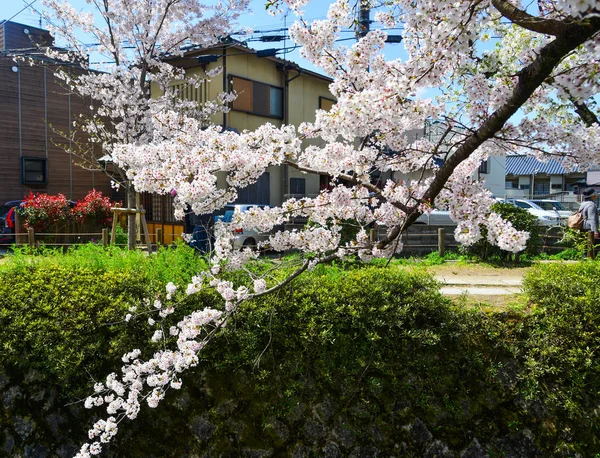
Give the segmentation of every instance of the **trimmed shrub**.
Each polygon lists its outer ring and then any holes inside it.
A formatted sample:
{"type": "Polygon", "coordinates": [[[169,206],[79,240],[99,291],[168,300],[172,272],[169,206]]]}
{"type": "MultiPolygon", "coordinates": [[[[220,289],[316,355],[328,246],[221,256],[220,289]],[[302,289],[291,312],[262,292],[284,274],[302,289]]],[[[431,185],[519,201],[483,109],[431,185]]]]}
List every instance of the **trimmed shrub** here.
{"type": "Polygon", "coordinates": [[[70,216],[79,223],[94,222],[104,227],[109,226],[112,222],[113,216],[111,208],[121,206],[121,202],[113,202],[107,197],[103,196],[101,192],[94,189],[92,189],[84,198],[78,201],[70,211],[70,216]]]}
{"type": "MultiPolygon", "coordinates": [[[[416,270],[319,266],[277,293],[244,304],[224,332],[201,353],[200,367],[184,376],[183,391],[170,392],[158,410],[144,408],[137,421],[121,423],[117,442],[109,447],[106,456],[148,457],[213,455],[218,456],[323,456],[326,450],[339,450],[339,456],[431,456],[445,449],[457,456],[473,450],[475,438],[489,456],[592,456],[600,451],[597,435],[598,376],[596,359],[598,312],[576,300],[565,312],[548,298],[556,291],[559,300],[585,296],[591,281],[578,290],[579,276],[594,275],[587,265],[578,273],[557,273],[553,283],[570,283],[549,291],[550,275],[539,283],[529,278],[526,283],[533,298],[540,298],[532,313],[486,314],[457,307],[440,295],[432,277],[416,270]]],[[[16,261],[0,267],[0,337],[6,356],[0,376],[0,390],[7,407],[0,419],[0,453],[21,454],[24,447],[44,446],[50,456],[85,440],[85,431],[97,414],[64,404],[89,393],[88,373],[97,379],[119,369],[121,354],[134,348],[148,348],[151,331],[144,319],[116,325],[129,308],[173,278],[183,279],[203,263],[201,257],[188,257],[189,249],[182,247],[149,258],[132,253],[91,256],[87,252],[56,258],[51,255],[31,263],[16,261]],[[30,434],[16,442],[24,418],[33,424],[30,434]]],[[[180,313],[206,306],[220,306],[214,291],[208,289],[187,299],[180,313]]],[[[269,270],[269,263],[259,263],[255,269],[269,270]]]]}
{"type": "Polygon", "coordinates": [[[31,191],[24,201],[16,211],[24,218],[24,224],[25,228],[32,228],[38,232],[42,232],[50,230],[58,230],[59,225],[66,224],[69,213],[69,204],[66,198],[62,193],[55,196],[43,193],[35,194],[31,191]]]}
{"type": "Polygon", "coordinates": [[[587,444],[597,454],[600,450],[600,411],[599,407],[600,385],[600,308],[600,264],[593,262],[584,262],[576,264],[554,264],[537,266],[524,278],[524,288],[532,304],[532,312],[523,323],[515,346],[522,359],[522,369],[519,375],[520,388],[529,408],[535,408],[541,398],[545,408],[556,412],[556,421],[553,426],[557,434],[570,434],[569,421],[575,421],[581,424],[581,428],[576,434],[580,435],[580,441],[587,444]]]}
{"type": "MultiPolygon", "coordinates": [[[[531,256],[537,254],[539,247],[540,228],[537,224],[537,218],[524,209],[510,203],[500,202],[496,202],[490,208],[490,210],[500,215],[504,219],[511,222],[517,230],[529,232],[530,236],[524,253],[531,256]]],[[[481,232],[482,234],[482,239],[473,245],[468,247],[461,247],[467,254],[476,256],[485,261],[495,256],[499,256],[502,259],[508,259],[512,254],[490,244],[487,240],[487,229],[483,228],[481,232]]]]}

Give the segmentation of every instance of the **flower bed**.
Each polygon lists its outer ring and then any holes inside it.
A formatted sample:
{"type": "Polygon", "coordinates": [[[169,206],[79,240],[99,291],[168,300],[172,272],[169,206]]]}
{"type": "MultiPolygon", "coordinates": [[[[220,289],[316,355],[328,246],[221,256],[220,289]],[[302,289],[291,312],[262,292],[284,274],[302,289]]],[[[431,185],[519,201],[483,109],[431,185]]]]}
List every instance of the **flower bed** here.
{"type": "Polygon", "coordinates": [[[63,244],[93,241],[94,234],[100,234],[103,228],[108,227],[112,224],[112,216],[111,207],[120,206],[120,202],[113,202],[99,191],[92,189],[84,198],[76,202],[67,200],[63,194],[53,195],[30,192],[17,211],[23,219],[23,225],[25,229],[32,228],[36,233],[44,235],[36,237],[38,241],[50,244],[63,244]]]}

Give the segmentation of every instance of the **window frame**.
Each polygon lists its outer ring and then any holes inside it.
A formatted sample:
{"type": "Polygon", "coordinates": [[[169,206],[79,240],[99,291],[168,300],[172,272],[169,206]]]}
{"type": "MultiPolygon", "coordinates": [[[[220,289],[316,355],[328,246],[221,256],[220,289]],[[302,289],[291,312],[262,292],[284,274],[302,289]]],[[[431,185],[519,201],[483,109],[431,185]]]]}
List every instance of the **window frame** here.
{"type": "Polygon", "coordinates": [[[486,159],[482,161],[478,168],[478,172],[482,174],[489,174],[490,172],[490,166],[489,159],[486,159]]]}
{"type": "Polygon", "coordinates": [[[325,108],[323,108],[323,103],[324,101],[331,102],[332,106],[333,105],[337,103],[337,100],[330,98],[322,96],[319,96],[319,109],[329,112],[329,109],[325,110],[325,108]]]}
{"type": "Polygon", "coordinates": [[[22,156],[21,159],[21,183],[25,185],[44,185],[48,183],[48,160],[46,157],[22,156]],[[32,171],[26,169],[26,161],[41,163],[42,165],[42,169],[43,177],[42,181],[34,180],[27,180],[27,173],[33,173],[40,172],[36,170],[32,171]]]}
{"type": "Polygon", "coordinates": [[[290,194],[295,196],[298,195],[306,196],[306,178],[302,177],[290,177],[289,180],[289,186],[290,194]],[[301,192],[292,192],[292,187],[297,188],[295,187],[301,188],[301,192]]]}
{"type": "Polygon", "coordinates": [[[235,100],[229,103],[229,108],[234,111],[272,119],[284,120],[285,103],[284,96],[284,89],[283,87],[248,78],[243,77],[233,74],[228,74],[228,82],[229,92],[234,91],[234,79],[238,79],[253,83],[252,84],[252,89],[254,94],[254,84],[258,84],[266,86],[269,88],[269,111],[271,111],[271,89],[276,89],[281,91],[281,115],[279,116],[275,115],[258,113],[254,111],[254,96],[252,96],[252,111],[234,108],[235,100]]]}

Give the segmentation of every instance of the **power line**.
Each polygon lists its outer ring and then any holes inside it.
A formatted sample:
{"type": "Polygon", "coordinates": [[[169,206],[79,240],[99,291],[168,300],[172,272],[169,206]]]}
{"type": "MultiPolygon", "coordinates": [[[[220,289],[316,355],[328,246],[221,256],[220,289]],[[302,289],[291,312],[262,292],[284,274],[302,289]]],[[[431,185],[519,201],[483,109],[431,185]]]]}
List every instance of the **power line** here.
{"type": "Polygon", "coordinates": [[[28,8],[32,6],[37,0],[33,0],[10,18],[7,20],[5,21],[7,22],[11,21],[13,19],[28,8]]]}

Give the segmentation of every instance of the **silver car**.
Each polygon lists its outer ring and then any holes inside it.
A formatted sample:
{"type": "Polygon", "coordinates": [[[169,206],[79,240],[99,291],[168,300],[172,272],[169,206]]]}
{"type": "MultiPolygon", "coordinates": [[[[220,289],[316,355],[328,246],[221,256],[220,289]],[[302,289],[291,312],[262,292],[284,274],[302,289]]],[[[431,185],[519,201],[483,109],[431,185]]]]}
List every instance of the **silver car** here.
{"type": "Polygon", "coordinates": [[[455,221],[451,219],[449,210],[441,210],[433,209],[430,214],[421,214],[414,224],[440,225],[441,226],[445,225],[454,226],[458,224],[455,221]]]}
{"type": "Polygon", "coordinates": [[[561,215],[554,211],[547,211],[533,201],[524,199],[498,199],[499,201],[503,201],[524,209],[537,218],[538,225],[543,226],[552,226],[561,225],[561,215]]]}
{"type": "MultiPolygon", "coordinates": [[[[543,199],[543,200],[535,199],[531,201],[543,209],[555,213],[560,218],[562,222],[566,222],[566,221],[573,212],[567,209],[560,201],[543,199]]],[[[578,207],[580,205],[577,203],[578,207]]]]}
{"type": "MultiPolygon", "coordinates": [[[[268,240],[271,233],[261,233],[251,230],[242,228],[236,230],[233,242],[233,248],[238,249],[247,248],[256,249],[258,243],[268,240]]],[[[256,204],[228,204],[215,213],[214,220],[227,223],[231,223],[235,214],[247,212],[250,208],[268,208],[268,205],[256,204]]]]}

